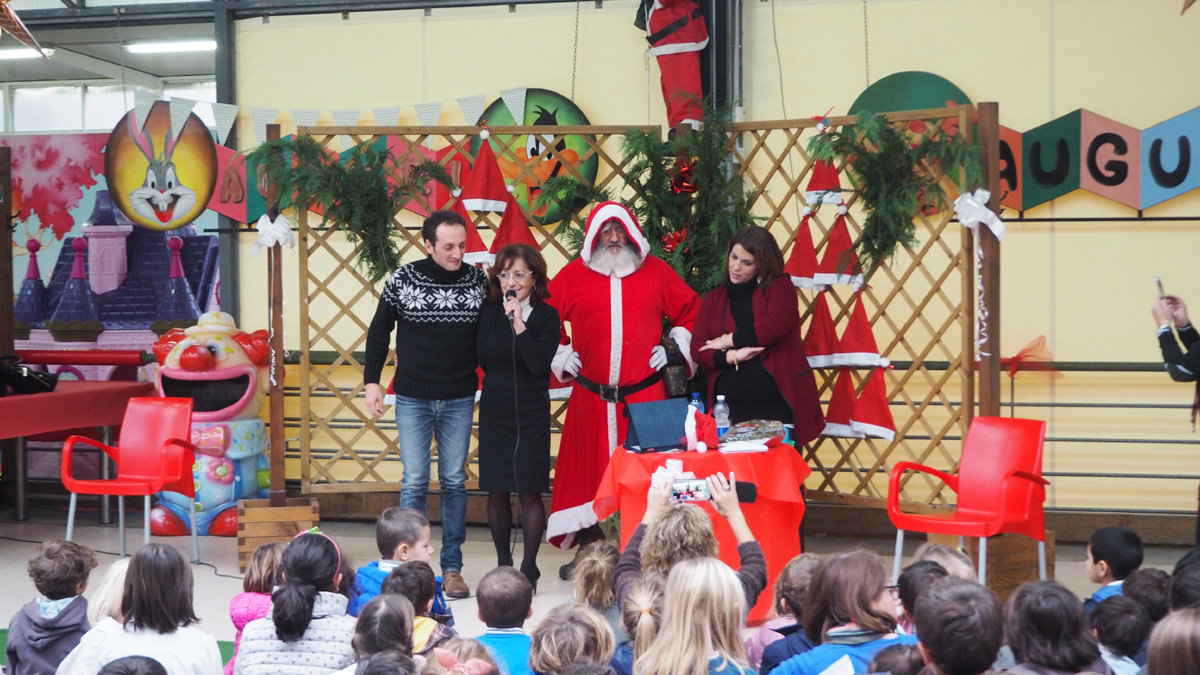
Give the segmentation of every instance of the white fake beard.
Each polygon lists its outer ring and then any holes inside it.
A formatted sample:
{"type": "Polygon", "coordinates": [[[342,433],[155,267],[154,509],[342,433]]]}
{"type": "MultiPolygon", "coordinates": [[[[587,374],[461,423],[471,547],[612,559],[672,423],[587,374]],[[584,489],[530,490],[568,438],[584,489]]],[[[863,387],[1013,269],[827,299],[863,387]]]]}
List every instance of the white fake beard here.
{"type": "Polygon", "coordinates": [[[615,252],[609,247],[603,247],[598,251],[594,252],[588,265],[592,270],[603,275],[621,278],[629,276],[640,267],[642,260],[636,248],[632,245],[627,245],[615,252]]]}

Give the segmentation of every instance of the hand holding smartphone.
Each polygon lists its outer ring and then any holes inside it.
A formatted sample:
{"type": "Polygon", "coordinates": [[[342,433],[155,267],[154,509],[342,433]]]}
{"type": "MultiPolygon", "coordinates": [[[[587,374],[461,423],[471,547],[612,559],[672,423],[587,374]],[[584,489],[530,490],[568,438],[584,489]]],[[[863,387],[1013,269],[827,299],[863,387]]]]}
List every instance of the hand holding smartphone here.
{"type": "Polygon", "coordinates": [[[672,489],[672,499],[675,501],[690,502],[701,501],[708,501],[711,497],[707,483],[704,479],[677,479],[673,482],[672,489]]]}

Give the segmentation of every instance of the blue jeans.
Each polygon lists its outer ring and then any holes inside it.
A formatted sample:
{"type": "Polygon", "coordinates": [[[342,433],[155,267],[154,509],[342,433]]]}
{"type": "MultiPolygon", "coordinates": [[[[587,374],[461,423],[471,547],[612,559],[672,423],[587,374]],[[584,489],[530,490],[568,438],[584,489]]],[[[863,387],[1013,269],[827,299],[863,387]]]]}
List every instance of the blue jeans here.
{"type": "Polygon", "coordinates": [[[403,463],[401,505],[426,512],[426,495],[430,481],[431,441],[436,436],[438,448],[438,475],[441,488],[442,543],[440,563],[443,572],[462,570],[461,546],[466,536],[465,516],[467,499],[465,487],[466,472],[465,467],[470,439],[474,408],[474,396],[446,400],[420,399],[396,395],[395,411],[401,459],[403,463]]]}

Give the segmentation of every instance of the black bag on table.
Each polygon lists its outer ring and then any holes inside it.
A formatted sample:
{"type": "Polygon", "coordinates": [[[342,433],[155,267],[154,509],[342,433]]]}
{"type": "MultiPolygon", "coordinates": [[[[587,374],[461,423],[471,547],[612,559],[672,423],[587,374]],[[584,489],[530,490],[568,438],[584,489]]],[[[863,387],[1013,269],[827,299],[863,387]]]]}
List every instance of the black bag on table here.
{"type": "Polygon", "coordinates": [[[0,397],[12,395],[43,393],[53,391],[57,383],[58,375],[36,370],[20,363],[19,357],[12,355],[0,356],[0,397]]]}

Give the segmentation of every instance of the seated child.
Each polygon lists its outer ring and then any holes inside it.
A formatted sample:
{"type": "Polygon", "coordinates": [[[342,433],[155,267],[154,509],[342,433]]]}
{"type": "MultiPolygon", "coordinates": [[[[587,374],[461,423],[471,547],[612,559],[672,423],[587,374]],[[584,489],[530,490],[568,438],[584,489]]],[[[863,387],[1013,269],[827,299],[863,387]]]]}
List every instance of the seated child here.
{"type": "Polygon", "coordinates": [[[380,654],[397,652],[408,657],[408,667],[412,670],[416,664],[411,660],[412,650],[414,610],[410,601],[402,595],[394,593],[381,593],[364,606],[356,623],[354,636],[351,643],[356,661],[331,675],[356,675],[371,664],[380,669],[382,662],[391,657],[375,658],[380,654]]]}
{"type": "Polygon", "coordinates": [[[1097,639],[1103,659],[1116,675],[1136,675],[1141,667],[1133,660],[1150,634],[1150,622],[1145,612],[1137,602],[1122,595],[1113,595],[1097,603],[1088,617],[1090,626],[1097,639]]]}
{"type": "MultiPolygon", "coordinates": [[[[1141,567],[1130,574],[1122,585],[1122,595],[1138,603],[1146,613],[1152,629],[1168,612],[1171,576],[1163,570],[1150,567],[1141,567]]],[[[1140,666],[1145,665],[1147,660],[1148,636],[1134,659],[1140,666]]]]}
{"type": "Polygon", "coordinates": [[[893,645],[878,652],[867,668],[869,673],[885,673],[889,675],[918,675],[925,666],[925,662],[918,645],[893,645]]]}
{"type": "Polygon", "coordinates": [[[97,675],[168,675],[166,668],[158,661],[150,657],[134,655],[122,657],[109,662],[102,667],[97,675]]]}
{"type": "Polygon", "coordinates": [[[6,644],[7,672],[15,675],[38,674],[53,674],[64,657],[75,648],[90,627],[87,618],[88,601],[83,596],[91,570],[96,567],[97,561],[90,548],[71,541],[44,543],[38,556],[29,560],[27,569],[39,595],[24,606],[10,620],[6,644]]]}
{"type": "Polygon", "coordinates": [[[530,637],[523,631],[523,624],[532,614],[533,587],[526,576],[510,566],[502,566],[489,571],[481,580],[476,590],[478,615],[488,629],[477,639],[492,652],[503,675],[532,675],[529,665],[530,637]]]}
{"type": "Polygon", "coordinates": [[[465,673],[472,675],[500,675],[500,670],[491,653],[482,643],[474,639],[457,637],[445,641],[442,646],[433,649],[429,656],[427,664],[424,670],[425,675],[461,675],[465,673]]]}
{"type": "Polygon", "coordinates": [[[597,541],[583,546],[575,556],[571,578],[575,601],[591,607],[601,613],[609,622],[618,640],[624,639],[625,635],[621,619],[621,614],[614,591],[614,576],[620,553],[616,547],[606,541],[597,541]]]}
{"type": "Polygon", "coordinates": [[[285,542],[269,542],[257,546],[253,552],[243,580],[243,592],[235,596],[230,603],[230,617],[236,631],[235,635],[233,656],[225,666],[224,675],[233,675],[237,653],[239,648],[244,627],[252,621],[266,617],[271,605],[271,593],[280,580],[279,575],[282,553],[286,546],[285,542]]]}
{"type": "MultiPolygon", "coordinates": [[[[350,594],[351,599],[348,614],[357,616],[362,607],[373,597],[379,593],[384,580],[391,571],[403,563],[414,561],[430,562],[434,550],[430,542],[430,524],[425,515],[415,509],[397,506],[386,509],[380,516],[376,525],[376,543],[382,559],[358,568],[350,594]]],[[[440,577],[435,577],[434,605],[428,616],[453,627],[453,617],[442,592],[440,577]]],[[[421,606],[416,606],[417,611],[421,611],[421,606]]]]}
{"type": "Polygon", "coordinates": [[[1120,594],[1123,580],[1143,563],[1143,546],[1140,537],[1132,530],[1123,526],[1110,526],[1099,529],[1093,533],[1087,549],[1086,570],[1090,582],[1103,585],[1091,597],[1084,601],[1084,608],[1089,613],[1096,604],[1108,597],[1120,594]]]}
{"type": "Polygon", "coordinates": [[[1003,619],[1000,603],[993,592],[975,582],[951,576],[934,582],[916,601],[913,622],[920,640],[919,647],[934,674],[979,675],[989,671],[997,657],[1003,637],[1003,619]]]}
{"type": "Polygon", "coordinates": [[[929,560],[939,563],[947,572],[951,576],[970,581],[976,581],[978,576],[971,558],[959,549],[939,544],[924,543],[915,550],[912,557],[912,563],[929,560]]]}
{"type": "Polygon", "coordinates": [[[932,560],[923,560],[911,564],[903,570],[897,582],[897,592],[900,605],[898,625],[903,633],[913,634],[912,615],[919,597],[934,581],[948,576],[947,572],[942,565],[932,560]]]}
{"type": "Polygon", "coordinates": [[[530,669],[539,675],[560,675],[567,666],[585,658],[601,663],[610,663],[615,647],[614,635],[606,620],[595,610],[579,604],[567,604],[553,607],[531,633],[530,669]]]}
{"type": "Polygon", "coordinates": [[[412,561],[395,567],[387,576],[381,587],[382,593],[397,593],[407,598],[412,603],[414,611],[412,653],[418,655],[425,655],[445,641],[456,636],[453,629],[427,615],[433,605],[433,598],[436,586],[435,576],[427,561],[412,561]]]}
{"type": "Polygon", "coordinates": [[[804,602],[813,573],[820,564],[821,558],[817,554],[803,553],[789,561],[776,581],[775,588],[776,601],[775,610],[783,618],[791,618],[790,623],[780,626],[776,629],[779,639],[764,642],[759,654],[759,662],[755,663],[751,647],[751,640],[747,640],[747,655],[753,665],[763,674],[770,672],[775,666],[794,655],[810,650],[814,646],[805,633],[800,618],[803,612],[804,602]]]}
{"type": "Polygon", "coordinates": [[[610,666],[619,675],[632,675],[634,660],[644,654],[659,632],[663,607],[663,586],[666,580],[658,574],[646,574],[627,588],[622,604],[623,633],[631,637],[620,642],[616,647],[610,666]]]}

